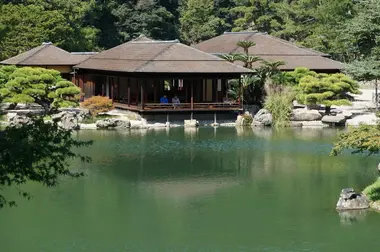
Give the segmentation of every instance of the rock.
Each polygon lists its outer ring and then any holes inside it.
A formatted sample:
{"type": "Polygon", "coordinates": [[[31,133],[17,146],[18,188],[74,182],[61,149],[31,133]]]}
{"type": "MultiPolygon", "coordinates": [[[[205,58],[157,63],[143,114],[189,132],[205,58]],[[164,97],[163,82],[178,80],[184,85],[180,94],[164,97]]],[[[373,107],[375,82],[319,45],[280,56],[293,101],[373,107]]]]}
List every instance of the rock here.
{"type": "Polygon", "coordinates": [[[345,125],[346,119],[343,115],[339,115],[335,116],[324,116],[321,121],[324,123],[331,125],[339,126],[340,125],[345,125]]]}
{"type": "Polygon", "coordinates": [[[76,115],[78,121],[81,122],[85,119],[90,117],[91,115],[90,111],[88,109],[80,108],[61,108],[60,110],[59,108],[60,113],[53,115],[59,117],[59,115],[62,115],[66,113],[66,112],[73,113],[76,115]]]}
{"type": "Polygon", "coordinates": [[[305,108],[303,109],[307,108],[307,106],[303,104],[299,104],[295,99],[293,102],[293,107],[296,108],[305,108]]]}
{"type": "Polygon", "coordinates": [[[328,125],[324,124],[320,121],[302,121],[304,122],[300,122],[302,123],[302,127],[305,128],[321,128],[328,127],[328,125]]]}
{"type": "Polygon", "coordinates": [[[0,103],[0,111],[9,110],[12,106],[12,104],[10,103],[0,103]]]}
{"type": "Polygon", "coordinates": [[[97,127],[96,123],[92,123],[94,124],[79,124],[81,130],[93,130],[95,129],[96,131],[97,127]]]}
{"type": "Polygon", "coordinates": [[[43,115],[45,112],[45,110],[41,109],[24,109],[20,110],[7,110],[8,113],[15,113],[19,115],[26,115],[24,116],[31,115],[43,115]]]}
{"type": "Polygon", "coordinates": [[[7,113],[7,119],[9,123],[11,121],[13,117],[17,116],[17,113],[9,113],[11,112],[7,113]]]}
{"type": "Polygon", "coordinates": [[[146,129],[148,128],[148,124],[147,124],[146,120],[130,120],[130,128],[135,129],[146,129]]]}
{"type": "Polygon", "coordinates": [[[105,119],[101,120],[97,120],[96,123],[97,128],[104,129],[112,128],[116,127],[116,122],[114,120],[108,119],[105,119]]]}
{"type": "Polygon", "coordinates": [[[292,112],[291,117],[291,121],[316,121],[321,120],[322,116],[318,111],[318,110],[297,109],[294,109],[292,112]]]}
{"type": "Polygon", "coordinates": [[[354,191],[354,189],[350,188],[346,188],[341,191],[339,199],[336,206],[336,210],[340,211],[349,210],[355,210],[366,209],[370,207],[370,202],[368,198],[363,194],[359,194],[354,191]]]}
{"type": "Polygon", "coordinates": [[[262,109],[254,116],[253,121],[259,122],[263,124],[265,126],[270,126],[272,125],[273,119],[271,114],[268,110],[264,109],[262,109]]]}
{"type": "Polygon", "coordinates": [[[218,123],[212,123],[211,126],[214,127],[219,127],[221,125],[218,123]]]}
{"type": "Polygon", "coordinates": [[[184,127],[186,128],[197,127],[199,126],[199,122],[198,121],[193,119],[194,120],[184,120],[184,127]]]}
{"type": "Polygon", "coordinates": [[[79,122],[75,112],[64,112],[64,113],[60,119],[61,124],[62,128],[69,130],[76,130],[80,128],[79,126],[79,122]]]}
{"type": "Polygon", "coordinates": [[[295,128],[299,127],[303,127],[303,123],[302,122],[292,121],[290,123],[290,127],[295,127],[295,128]]]}
{"type": "Polygon", "coordinates": [[[17,114],[9,118],[9,126],[12,127],[20,127],[25,124],[29,124],[33,121],[30,118],[24,115],[17,115],[17,114]]]}
{"type": "Polygon", "coordinates": [[[265,126],[264,123],[254,120],[253,121],[251,126],[254,127],[264,127],[265,126]]]}
{"type": "Polygon", "coordinates": [[[340,114],[343,116],[347,119],[351,119],[353,117],[353,113],[352,113],[349,111],[344,111],[340,114]]]}
{"type": "Polygon", "coordinates": [[[127,129],[131,127],[131,122],[126,118],[105,118],[107,119],[99,120],[96,123],[97,128],[104,129],[112,128],[123,129],[127,129]]]}

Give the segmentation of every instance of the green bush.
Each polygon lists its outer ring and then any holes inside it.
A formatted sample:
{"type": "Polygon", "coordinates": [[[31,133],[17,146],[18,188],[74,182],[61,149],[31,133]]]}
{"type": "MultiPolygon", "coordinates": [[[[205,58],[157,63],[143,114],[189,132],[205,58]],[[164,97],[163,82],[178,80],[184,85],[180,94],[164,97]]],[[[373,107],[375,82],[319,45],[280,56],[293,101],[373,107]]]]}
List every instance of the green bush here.
{"type": "Polygon", "coordinates": [[[268,94],[264,104],[264,108],[268,110],[272,114],[273,122],[273,126],[278,128],[285,127],[289,126],[290,118],[292,110],[293,105],[292,103],[295,96],[293,89],[289,87],[285,87],[281,92],[277,92],[273,90],[267,90],[268,94]]]}
{"type": "Polygon", "coordinates": [[[378,180],[372,184],[366,187],[363,192],[371,201],[376,201],[380,200],[380,178],[378,178],[378,180]]]}
{"type": "Polygon", "coordinates": [[[112,100],[107,97],[99,96],[94,96],[90,98],[85,100],[81,105],[84,108],[88,109],[91,113],[93,116],[97,116],[100,112],[101,113],[107,112],[113,109],[113,104],[112,100]]]}

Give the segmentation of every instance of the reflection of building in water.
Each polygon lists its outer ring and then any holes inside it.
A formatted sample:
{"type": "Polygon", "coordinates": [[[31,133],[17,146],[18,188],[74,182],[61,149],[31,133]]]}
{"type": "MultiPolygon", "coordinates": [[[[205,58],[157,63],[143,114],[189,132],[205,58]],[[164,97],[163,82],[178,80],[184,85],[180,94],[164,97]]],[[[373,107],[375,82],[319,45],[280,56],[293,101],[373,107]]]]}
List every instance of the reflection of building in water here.
{"type": "Polygon", "coordinates": [[[185,127],[184,129],[185,137],[188,138],[192,139],[196,137],[198,135],[198,131],[199,131],[198,127],[185,127]]]}

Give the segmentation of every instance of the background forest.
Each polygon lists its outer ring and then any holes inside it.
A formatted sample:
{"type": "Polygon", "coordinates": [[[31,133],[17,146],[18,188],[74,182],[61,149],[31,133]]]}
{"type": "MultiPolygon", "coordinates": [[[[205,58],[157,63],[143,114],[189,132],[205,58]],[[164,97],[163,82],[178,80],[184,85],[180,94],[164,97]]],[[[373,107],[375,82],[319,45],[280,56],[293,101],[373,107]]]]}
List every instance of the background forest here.
{"type": "Polygon", "coordinates": [[[347,62],[369,57],[378,58],[380,51],[380,0],[211,0],[54,0],[0,0],[0,61],[39,45],[47,40],[68,51],[96,51],[112,47],[136,37],[142,33],[156,39],[179,39],[183,42],[189,44],[197,43],[227,31],[258,30],[330,54],[335,59],[347,62]]]}

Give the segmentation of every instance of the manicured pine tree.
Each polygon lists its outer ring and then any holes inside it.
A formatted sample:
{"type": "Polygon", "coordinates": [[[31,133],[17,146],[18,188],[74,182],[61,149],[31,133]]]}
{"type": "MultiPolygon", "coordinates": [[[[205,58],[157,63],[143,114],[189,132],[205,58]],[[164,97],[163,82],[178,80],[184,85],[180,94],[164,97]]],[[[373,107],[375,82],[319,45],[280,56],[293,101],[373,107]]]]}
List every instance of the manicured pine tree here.
{"type": "Polygon", "coordinates": [[[40,105],[45,109],[45,113],[49,113],[52,108],[69,107],[73,107],[78,105],[79,99],[80,89],[71,82],[63,79],[58,71],[40,68],[24,67],[15,70],[9,77],[9,79],[0,90],[0,95],[3,99],[3,101],[15,104],[20,103],[36,103],[40,105]]]}

